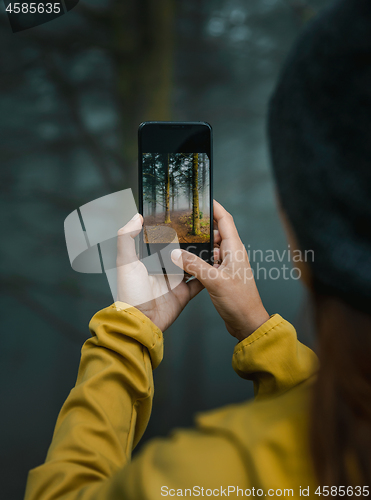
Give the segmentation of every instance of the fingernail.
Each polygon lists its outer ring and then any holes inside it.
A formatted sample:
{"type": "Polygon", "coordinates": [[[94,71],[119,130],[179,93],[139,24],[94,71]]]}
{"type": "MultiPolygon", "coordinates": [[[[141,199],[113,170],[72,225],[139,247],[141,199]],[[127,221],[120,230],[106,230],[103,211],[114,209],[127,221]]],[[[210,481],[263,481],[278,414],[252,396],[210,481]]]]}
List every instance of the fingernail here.
{"type": "Polygon", "coordinates": [[[138,213],[134,215],[131,220],[135,220],[139,218],[140,216],[140,214],[138,213]]]}
{"type": "Polygon", "coordinates": [[[171,257],[173,261],[178,261],[181,256],[181,252],[182,253],[180,249],[174,249],[171,253],[171,257]]]}

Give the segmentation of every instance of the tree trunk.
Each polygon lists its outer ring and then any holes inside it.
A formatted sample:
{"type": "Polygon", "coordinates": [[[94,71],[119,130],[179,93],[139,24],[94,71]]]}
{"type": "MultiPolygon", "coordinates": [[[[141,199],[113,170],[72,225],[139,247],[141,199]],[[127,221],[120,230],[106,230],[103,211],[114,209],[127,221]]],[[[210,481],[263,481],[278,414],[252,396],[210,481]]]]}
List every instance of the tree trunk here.
{"type": "Polygon", "coordinates": [[[199,204],[198,183],[198,177],[199,157],[198,153],[194,153],[193,157],[192,176],[192,234],[195,235],[201,234],[200,233],[199,204]]]}
{"type": "Polygon", "coordinates": [[[155,120],[162,121],[171,119],[171,95],[173,60],[173,33],[175,4],[174,0],[111,0],[110,10],[111,39],[114,67],[116,75],[116,95],[121,122],[122,148],[122,159],[125,176],[126,186],[131,188],[136,196],[137,176],[137,127],[143,120],[155,120]]]}
{"type": "Polygon", "coordinates": [[[203,216],[205,216],[206,210],[206,169],[205,154],[203,154],[202,157],[203,157],[202,166],[202,208],[203,216]]]}
{"type": "Polygon", "coordinates": [[[188,172],[188,209],[190,212],[191,208],[192,188],[192,169],[189,169],[188,172]]]}
{"type": "Polygon", "coordinates": [[[170,182],[169,163],[170,163],[169,159],[170,155],[164,155],[164,159],[166,163],[165,166],[165,223],[169,223],[171,222],[170,217],[170,182]]]}
{"type": "Polygon", "coordinates": [[[172,206],[172,212],[174,212],[175,206],[175,183],[174,176],[172,173],[171,178],[171,188],[172,206]]]}
{"type": "Polygon", "coordinates": [[[151,206],[152,210],[152,216],[156,216],[156,198],[157,192],[156,173],[155,165],[156,163],[156,158],[154,158],[152,166],[152,202],[151,206]]]}

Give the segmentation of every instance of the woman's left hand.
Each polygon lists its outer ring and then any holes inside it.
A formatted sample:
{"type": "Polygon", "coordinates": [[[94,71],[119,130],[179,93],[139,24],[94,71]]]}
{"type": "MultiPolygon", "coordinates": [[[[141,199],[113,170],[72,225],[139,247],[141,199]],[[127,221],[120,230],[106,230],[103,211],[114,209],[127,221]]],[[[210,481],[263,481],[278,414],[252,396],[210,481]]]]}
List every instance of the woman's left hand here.
{"type": "Polygon", "coordinates": [[[133,305],[148,317],[160,330],[165,331],[175,320],[190,300],[198,294],[204,287],[196,278],[186,283],[185,278],[171,290],[171,284],[179,281],[179,275],[167,275],[167,280],[163,274],[150,276],[145,266],[138,258],[136,254],[134,238],[142,231],[143,217],[138,213],[122,228],[118,231],[117,266],[117,300],[133,305]],[[168,280],[170,286],[166,285],[168,280]]]}

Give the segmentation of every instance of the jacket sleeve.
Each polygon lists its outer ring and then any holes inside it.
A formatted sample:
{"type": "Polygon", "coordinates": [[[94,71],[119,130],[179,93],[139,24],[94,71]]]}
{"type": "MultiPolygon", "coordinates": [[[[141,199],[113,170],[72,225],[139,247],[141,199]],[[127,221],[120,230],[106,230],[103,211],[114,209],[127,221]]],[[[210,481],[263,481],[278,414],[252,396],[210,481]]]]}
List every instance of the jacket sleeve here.
{"type": "Polygon", "coordinates": [[[295,328],[279,315],[275,314],[252,334],[244,340],[237,344],[234,350],[232,365],[237,374],[243,378],[254,381],[255,400],[260,400],[268,397],[280,395],[290,389],[313,376],[318,371],[318,360],[316,354],[310,349],[298,341],[295,328]]]}
{"type": "Polygon", "coordinates": [[[163,333],[143,314],[138,309],[123,303],[117,303],[98,312],[92,319],[89,326],[92,336],[83,346],[76,385],[70,393],[59,414],[51,444],[44,464],[29,472],[25,500],[52,500],[92,499],[104,480],[112,475],[130,460],[132,450],[140,439],[147,425],[150,416],[153,396],[153,383],[152,370],[161,362],[163,351],[163,333]]]}
{"type": "MultiPolygon", "coordinates": [[[[238,483],[242,488],[241,477],[247,479],[239,449],[227,435],[198,429],[178,431],[169,438],[152,440],[131,462],[131,451],[143,434],[150,416],[153,394],[152,371],[162,360],[163,340],[161,331],[138,310],[125,304],[117,304],[96,313],[89,325],[93,336],[83,346],[77,381],[61,410],[45,463],[29,472],[25,500],[149,500],[163,498],[162,488],[191,487],[202,483],[202,487],[215,487],[215,477],[222,488],[238,483]]],[[[232,364],[239,375],[254,381],[258,399],[284,392],[312,375],[316,366],[316,357],[311,351],[297,342],[294,328],[276,314],[248,338],[236,346],[232,364]]]]}

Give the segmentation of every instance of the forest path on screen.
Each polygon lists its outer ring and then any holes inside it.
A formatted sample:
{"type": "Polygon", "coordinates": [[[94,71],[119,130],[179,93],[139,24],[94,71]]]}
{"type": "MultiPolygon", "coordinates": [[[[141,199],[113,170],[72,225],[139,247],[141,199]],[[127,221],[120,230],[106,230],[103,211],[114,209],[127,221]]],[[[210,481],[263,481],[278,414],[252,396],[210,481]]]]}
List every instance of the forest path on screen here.
{"type": "Polygon", "coordinates": [[[210,221],[209,217],[203,216],[200,220],[200,234],[196,235],[192,235],[192,210],[180,210],[176,211],[171,211],[170,216],[171,222],[165,224],[165,211],[154,216],[150,215],[144,217],[144,241],[147,243],[171,243],[173,240],[173,232],[168,230],[170,228],[176,231],[179,243],[206,243],[210,241],[210,221]]]}

